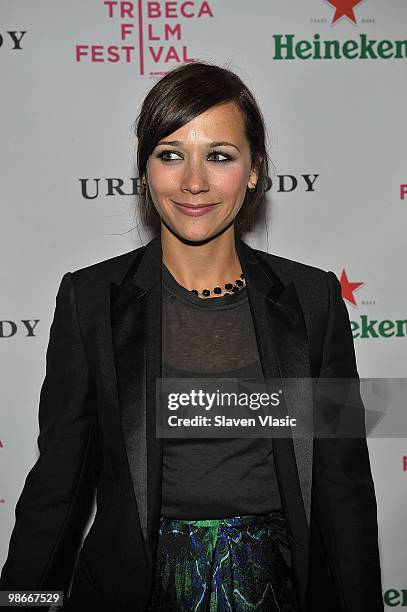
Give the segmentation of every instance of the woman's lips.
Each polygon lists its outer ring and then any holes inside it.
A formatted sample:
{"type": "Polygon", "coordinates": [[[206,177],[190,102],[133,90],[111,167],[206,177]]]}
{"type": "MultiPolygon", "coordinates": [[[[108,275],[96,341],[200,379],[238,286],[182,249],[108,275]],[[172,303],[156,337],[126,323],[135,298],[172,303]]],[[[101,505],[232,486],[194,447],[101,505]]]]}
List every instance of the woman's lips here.
{"type": "Polygon", "coordinates": [[[206,204],[190,205],[173,201],[177,208],[184,214],[190,216],[200,216],[205,214],[211,211],[218,203],[210,204],[206,204]]]}

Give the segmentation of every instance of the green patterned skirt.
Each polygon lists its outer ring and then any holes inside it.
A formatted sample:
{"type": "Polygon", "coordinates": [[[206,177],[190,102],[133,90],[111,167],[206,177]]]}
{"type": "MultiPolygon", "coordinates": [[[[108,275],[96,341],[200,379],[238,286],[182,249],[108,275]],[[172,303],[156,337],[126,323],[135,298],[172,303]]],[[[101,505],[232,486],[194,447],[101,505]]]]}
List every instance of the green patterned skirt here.
{"type": "Polygon", "coordinates": [[[252,610],[266,612],[297,612],[298,608],[291,567],[285,561],[280,547],[288,547],[286,528],[282,511],[277,510],[265,515],[238,516],[230,518],[203,520],[181,520],[161,517],[153,594],[148,610],[167,612],[240,612],[252,610]]]}

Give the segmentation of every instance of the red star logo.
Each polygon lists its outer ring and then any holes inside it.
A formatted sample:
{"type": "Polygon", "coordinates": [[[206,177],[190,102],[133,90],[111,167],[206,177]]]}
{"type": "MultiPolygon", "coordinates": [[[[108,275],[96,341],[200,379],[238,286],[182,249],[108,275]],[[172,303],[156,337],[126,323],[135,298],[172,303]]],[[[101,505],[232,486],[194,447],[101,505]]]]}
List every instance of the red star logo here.
{"type": "Polygon", "coordinates": [[[340,280],[342,292],[342,297],[352,304],[356,306],[357,305],[353,293],[356,290],[361,286],[366,283],[360,282],[350,282],[344,269],[343,268],[341,275],[340,280]]]}
{"type": "Polygon", "coordinates": [[[341,17],[345,16],[349,18],[352,22],[356,24],[356,20],[354,12],[354,7],[361,3],[362,0],[328,0],[328,3],[333,6],[336,10],[332,22],[332,24],[336,23],[341,17]]]}

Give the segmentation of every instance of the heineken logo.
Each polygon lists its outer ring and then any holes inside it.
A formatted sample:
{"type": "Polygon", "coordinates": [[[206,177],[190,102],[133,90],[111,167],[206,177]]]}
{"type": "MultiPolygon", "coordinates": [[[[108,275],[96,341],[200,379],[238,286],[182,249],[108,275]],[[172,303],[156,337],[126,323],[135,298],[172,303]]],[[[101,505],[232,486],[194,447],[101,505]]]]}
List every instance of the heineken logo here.
{"type": "Polygon", "coordinates": [[[374,338],[405,337],[407,330],[407,319],[398,319],[394,320],[386,319],[380,321],[375,319],[371,319],[366,315],[361,315],[359,321],[351,320],[351,326],[353,338],[374,338]]]}
{"type": "Polygon", "coordinates": [[[347,17],[351,21],[356,24],[356,19],[354,11],[354,8],[362,2],[362,0],[328,0],[328,4],[329,4],[335,8],[335,12],[332,20],[332,24],[334,24],[343,17],[347,17]]]}
{"type": "MultiPolygon", "coordinates": [[[[403,39],[398,40],[369,38],[367,34],[359,34],[357,38],[344,40],[332,39],[323,39],[319,33],[315,33],[312,38],[300,39],[293,34],[274,34],[274,51],[273,60],[351,60],[358,59],[362,60],[373,59],[379,60],[392,59],[407,59],[407,40],[403,39]]],[[[358,26],[355,10],[363,0],[326,0],[327,4],[334,8],[331,26],[342,20],[347,20],[358,26]]],[[[362,23],[367,21],[374,22],[374,18],[362,18],[362,23]]],[[[328,19],[317,20],[326,23],[328,19]]]]}
{"type": "Polygon", "coordinates": [[[383,592],[383,598],[385,606],[394,607],[402,607],[407,606],[407,588],[402,588],[398,589],[392,588],[394,589],[388,589],[383,592]]]}
{"type": "Polygon", "coordinates": [[[299,39],[293,34],[273,34],[274,44],[273,60],[329,60],[346,59],[350,60],[359,59],[407,59],[407,40],[393,40],[387,39],[381,40],[371,39],[365,34],[359,34],[358,39],[340,40],[335,39],[327,40],[321,39],[321,34],[315,33],[312,39],[299,39]]]}
{"type": "Polygon", "coordinates": [[[357,305],[354,295],[355,291],[366,283],[360,282],[351,282],[348,278],[345,270],[343,268],[340,278],[342,297],[350,303],[355,306],[357,305]]]}
{"type": "MultiPolygon", "coordinates": [[[[370,318],[363,313],[359,318],[359,320],[350,320],[353,338],[374,338],[405,337],[407,334],[407,319],[385,319],[381,320],[370,318]]],[[[360,281],[350,281],[344,268],[340,274],[341,292],[342,298],[355,307],[359,305],[356,300],[355,293],[366,284],[360,281]]],[[[361,300],[360,305],[375,305],[375,300],[361,300]]]]}

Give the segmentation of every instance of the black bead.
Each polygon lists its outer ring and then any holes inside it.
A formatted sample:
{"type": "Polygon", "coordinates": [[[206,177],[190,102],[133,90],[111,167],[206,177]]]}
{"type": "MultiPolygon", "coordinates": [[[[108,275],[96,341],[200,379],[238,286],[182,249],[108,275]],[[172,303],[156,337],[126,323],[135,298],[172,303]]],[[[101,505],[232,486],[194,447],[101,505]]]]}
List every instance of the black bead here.
{"type": "Polygon", "coordinates": [[[242,287],[244,285],[243,281],[238,279],[237,281],[236,279],[236,284],[238,287],[242,287]]]}
{"type": "Polygon", "coordinates": [[[241,273],[240,276],[241,279],[244,279],[245,278],[245,274],[243,273],[241,273]]]}
{"type": "Polygon", "coordinates": [[[239,292],[239,288],[236,286],[235,285],[232,289],[232,292],[235,293],[239,292]]]}
{"type": "Polygon", "coordinates": [[[215,287],[214,289],[214,293],[217,294],[221,294],[222,292],[222,291],[221,287],[215,287]]]}
{"type": "Polygon", "coordinates": [[[193,294],[198,296],[198,291],[195,289],[191,290],[191,294],[192,292],[193,294]]]}
{"type": "Polygon", "coordinates": [[[227,290],[231,290],[233,287],[234,286],[230,283],[226,283],[228,284],[225,284],[225,289],[227,290]]]}
{"type": "Polygon", "coordinates": [[[205,288],[202,292],[202,296],[203,295],[206,297],[210,295],[210,290],[206,289],[205,288]]]}

